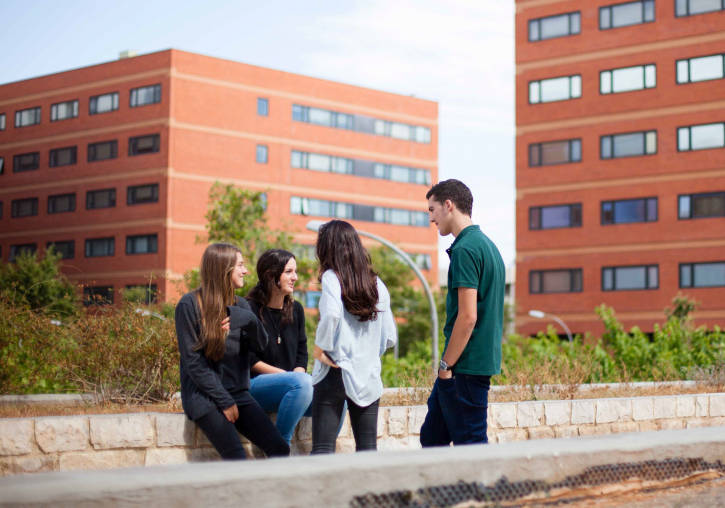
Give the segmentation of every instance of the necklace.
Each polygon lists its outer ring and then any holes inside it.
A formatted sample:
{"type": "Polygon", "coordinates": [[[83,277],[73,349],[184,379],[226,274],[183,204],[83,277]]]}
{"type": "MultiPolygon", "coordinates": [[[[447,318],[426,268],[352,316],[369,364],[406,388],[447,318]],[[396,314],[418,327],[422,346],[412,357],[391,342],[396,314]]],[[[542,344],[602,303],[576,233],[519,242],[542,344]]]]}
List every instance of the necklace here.
{"type": "MultiPolygon", "coordinates": [[[[265,307],[265,309],[269,318],[271,326],[274,326],[274,334],[278,336],[276,340],[277,344],[281,344],[282,339],[281,338],[281,329],[280,322],[276,321],[269,307],[265,307]]],[[[280,318],[281,321],[281,315],[280,318]]]]}

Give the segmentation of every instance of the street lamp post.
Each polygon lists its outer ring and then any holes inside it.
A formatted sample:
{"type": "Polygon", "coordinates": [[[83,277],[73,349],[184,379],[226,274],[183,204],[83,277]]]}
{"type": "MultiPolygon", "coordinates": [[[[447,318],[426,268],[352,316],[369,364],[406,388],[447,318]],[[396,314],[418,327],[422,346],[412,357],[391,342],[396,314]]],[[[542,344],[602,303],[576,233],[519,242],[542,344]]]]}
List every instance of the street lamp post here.
{"type": "MultiPolygon", "coordinates": [[[[403,251],[391,242],[377,235],[365,231],[357,230],[358,235],[371,238],[383,244],[391,249],[402,258],[404,262],[410,266],[422,284],[428,300],[430,308],[430,315],[432,327],[432,357],[433,369],[437,371],[439,362],[438,339],[438,319],[436,306],[433,294],[427,281],[418,267],[412,259],[403,251]]],[[[320,227],[325,223],[316,219],[308,222],[306,226],[308,230],[318,232],[320,227]]]]}
{"type": "Polygon", "coordinates": [[[570,330],[563,320],[557,316],[540,310],[530,310],[528,314],[532,317],[539,319],[543,319],[547,317],[551,318],[555,321],[563,328],[567,335],[569,342],[572,342],[572,335],[570,330]]]}

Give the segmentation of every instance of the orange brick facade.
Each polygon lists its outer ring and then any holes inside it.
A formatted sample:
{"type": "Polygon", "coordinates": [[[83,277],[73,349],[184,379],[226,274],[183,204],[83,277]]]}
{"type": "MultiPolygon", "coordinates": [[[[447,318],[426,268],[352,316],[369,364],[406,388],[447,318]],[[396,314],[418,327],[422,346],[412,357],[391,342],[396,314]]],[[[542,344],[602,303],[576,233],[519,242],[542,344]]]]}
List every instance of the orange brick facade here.
{"type": "Polygon", "coordinates": [[[600,30],[600,8],[608,9],[622,3],[612,0],[589,1],[516,0],[516,198],[517,266],[516,315],[517,332],[531,335],[555,322],[536,319],[527,315],[533,308],[561,317],[575,333],[601,333],[603,329],[593,310],[601,302],[613,307],[626,327],[637,325],[647,332],[664,319],[664,310],[679,291],[700,303],[694,315],[698,325],[725,325],[725,287],[689,287],[680,280],[681,265],[725,262],[725,217],[720,214],[703,218],[682,219],[678,214],[679,196],[725,191],[725,149],[721,146],[689,151],[678,150],[678,127],[725,122],[725,81],[721,78],[678,85],[675,66],[678,60],[725,53],[725,10],[676,17],[674,1],[655,0],[650,21],[600,30]],[[600,71],[650,64],[656,65],[656,87],[608,94],[600,93],[600,71]],[[635,156],[603,158],[602,136],[647,131],[656,131],[656,151],[635,156]],[[656,219],[603,225],[603,202],[657,198],[656,219]],[[557,77],[581,75],[581,97],[530,104],[529,82],[557,77]],[[535,166],[529,160],[529,145],[570,139],[581,139],[581,161],[535,166]],[[657,266],[657,282],[645,288],[605,290],[604,268],[657,266]],[[530,224],[531,208],[580,203],[581,225],[537,229],[530,224]],[[528,22],[567,13],[580,13],[579,32],[530,42],[528,22]],[[547,270],[581,269],[581,288],[548,292],[530,279],[547,270]]]}
{"type": "MultiPolygon", "coordinates": [[[[65,273],[82,285],[112,287],[115,294],[130,285],[156,284],[162,299],[174,300],[182,289],[178,283],[184,271],[197,266],[204,247],[194,241],[203,234],[210,186],[219,181],[266,193],[271,227],[288,229],[300,244],[312,245],[316,236],[304,228],[309,219],[325,219],[329,216],[292,213],[291,198],[296,197],[365,206],[383,210],[425,213],[427,181],[409,182],[367,174],[363,176],[292,167],[292,150],[426,171],[428,181],[437,181],[437,103],[174,50],[168,50],[0,86],[0,115],[5,114],[6,128],[0,131],[0,155],[5,163],[0,188],[2,215],[0,222],[0,249],[5,262],[21,245],[34,244],[41,253],[48,242],[74,240],[75,257],[63,260],[65,273]],[[423,141],[293,120],[293,105],[315,108],[384,121],[396,128],[414,126],[429,136],[423,141]],[[125,252],[128,235],[157,235],[156,252],[133,254],[125,252]],[[113,207],[86,209],[86,191],[115,188],[116,202],[113,207]],[[160,84],[160,101],[136,107],[129,105],[131,89],[160,84]],[[86,239],[113,236],[116,248],[113,255],[86,257],[86,239]],[[118,91],[118,109],[100,114],[89,114],[90,97],[118,91]],[[117,140],[117,158],[89,162],[89,143],[117,140]],[[127,190],[130,186],[158,184],[158,199],[136,204],[128,203],[127,190]],[[59,167],[49,167],[49,152],[55,148],[77,146],[77,162],[59,167]],[[47,196],[75,193],[75,211],[48,214],[47,196]],[[158,150],[131,156],[129,137],[159,135],[158,150]],[[78,99],[78,117],[51,122],[51,104],[78,99]],[[40,124],[15,127],[15,112],[40,106],[40,124]],[[15,218],[13,201],[37,197],[37,214],[15,218]],[[15,155],[39,152],[38,169],[15,171],[15,155]],[[258,146],[266,147],[267,161],[257,162],[258,146]],[[267,100],[267,116],[258,113],[259,98],[267,100]]],[[[415,224],[404,225],[398,221],[348,219],[357,227],[391,239],[408,252],[428,256],[430,281],[437,280],[437,234],[418,214],[415,224]]]]}

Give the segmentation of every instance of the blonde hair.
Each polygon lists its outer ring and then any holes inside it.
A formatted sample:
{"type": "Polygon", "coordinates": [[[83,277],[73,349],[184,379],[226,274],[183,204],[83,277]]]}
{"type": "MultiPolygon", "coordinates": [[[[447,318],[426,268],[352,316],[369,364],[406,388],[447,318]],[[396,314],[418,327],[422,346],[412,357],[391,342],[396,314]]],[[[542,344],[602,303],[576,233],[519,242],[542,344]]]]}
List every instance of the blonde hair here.
{"type": "Polygon", "coordinates": [[[237,253],[241,254],[241,250],[232,244],[224,243],[216,243],[208,246],[202,257],[200,271],[201,285],[196,291],[197,300],[200,308],[201,317],[199,342],[195,346],[196,350],[202,349],[206,357],[214,361],[220,360],[224,356],[226,333],[222,329],[221,321],[227,316],[226,306],[235,303],[235,295],[231,277],[237,261],[237,253]]]}

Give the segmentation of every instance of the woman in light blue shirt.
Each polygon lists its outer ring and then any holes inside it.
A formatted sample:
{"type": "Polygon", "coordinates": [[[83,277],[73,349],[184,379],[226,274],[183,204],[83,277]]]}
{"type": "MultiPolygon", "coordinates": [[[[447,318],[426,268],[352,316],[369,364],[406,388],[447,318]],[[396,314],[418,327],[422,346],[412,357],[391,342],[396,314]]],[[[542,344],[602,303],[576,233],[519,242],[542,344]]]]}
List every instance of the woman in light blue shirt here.
{"type": "Polygon", "coordinates": [[[312,406],[313,454],[333,453],[343,406],[347,402],[357,451],[376,449],[378,403],[383,390],[380,357],[386,350],[394,345],[397,339],[396,327],[390,307],[390,297],[386,287],[373,270],[368,252],[364,248],[353,226],[344,221],[334,220],[323,225],[319,231],[316,249],[320,265],[322,292],[319,302],[320,321],[316,333],[314,352],[315,362],[312,377],[314,392],[312,406]]]}

